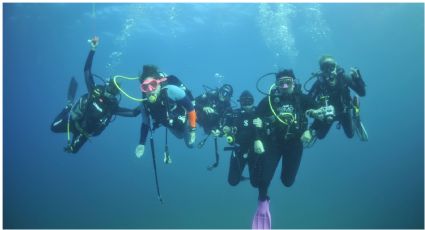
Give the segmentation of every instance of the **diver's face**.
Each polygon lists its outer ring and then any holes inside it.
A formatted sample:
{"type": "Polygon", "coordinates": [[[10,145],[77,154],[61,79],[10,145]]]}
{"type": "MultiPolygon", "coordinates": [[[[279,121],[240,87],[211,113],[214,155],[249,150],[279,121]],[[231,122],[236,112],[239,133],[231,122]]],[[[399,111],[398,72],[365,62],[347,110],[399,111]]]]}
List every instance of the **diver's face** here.
{"type": "Polygon", "coordinates": [[[242,97],[238,100],[242,109],[250,111],[253,107],[254,101],[254,98],[250,97],[242,97]]]}
{"type": "Polygon", "coordinates": [[[336,84],[336,74],[332,73],[329,73],[327,77],[325,77],[326,81],[327,82],[329,86],[334,87],[336,84]]]}
{"type": "Polygon", "coordinates": [[[253,105],[245,105],[240,107],[242,108],[242,109],[246,111],[251,111],[253,109],[253,105]]]}
{"type": "Polygon", "coordinates": [[[294,90],[295,85],[294,82],[293,78],[288,76],[284,76],[280,78],[275,83],[278,88],[279,92],[282,94],[292,94],[294,90]]]}
{"type": "Polygon", "coordinates": [[[221,102],[228,101],[229,101],[231,96],[229,92],[225,90],[220,90],[218,96],[218,97],[221,102]]]}
{"type": "Polygon", "coordinates": [[[324,62],[321,67],[322,74],[328,85],[332,86],[332,87],[336,85],[337,68],[336,63],[332,60],[327,61],[329,62],[324,62]]]}
{"type": "MultiPolygon", "coordinates": [[[[155,97],[156,98],[159,94],[161,89],[161,85],[160,84],[161,80],[158,80],[152,77],[147,77],[143,82],[141,86],[141,89],[143,93],[145,93],[147,98],[151,98],[155,97]]],[[[153,102],[156,100],[151,100],[149,101],[153,102]]]]}

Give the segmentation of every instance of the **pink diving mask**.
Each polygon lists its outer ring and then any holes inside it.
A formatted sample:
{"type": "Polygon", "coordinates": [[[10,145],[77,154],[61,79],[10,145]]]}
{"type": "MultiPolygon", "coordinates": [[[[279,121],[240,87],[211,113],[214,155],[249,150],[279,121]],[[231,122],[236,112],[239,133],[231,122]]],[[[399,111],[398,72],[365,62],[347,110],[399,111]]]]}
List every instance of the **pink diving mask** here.
{"type": "Polygon", "coordinates": [[[168,80],[165,78],[158,79],[150,78],[148,77],[141,85],[141,91],[145,93],[148,93],[153,91],[157,89],[161,82],[168,80]]]}

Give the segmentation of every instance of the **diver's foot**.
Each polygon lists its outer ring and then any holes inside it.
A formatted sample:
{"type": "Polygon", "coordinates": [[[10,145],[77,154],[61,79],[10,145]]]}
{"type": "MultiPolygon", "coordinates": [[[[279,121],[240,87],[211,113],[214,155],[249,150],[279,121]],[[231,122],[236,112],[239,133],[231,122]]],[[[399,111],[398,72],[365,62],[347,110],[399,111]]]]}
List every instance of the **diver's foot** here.
{"type": "Polygon", "coordinates": [[[75,153],[72,146],[70,145],[66,145],[68,146],[64,147],[64,151],[71,154],[75,154],[75,153]]]}

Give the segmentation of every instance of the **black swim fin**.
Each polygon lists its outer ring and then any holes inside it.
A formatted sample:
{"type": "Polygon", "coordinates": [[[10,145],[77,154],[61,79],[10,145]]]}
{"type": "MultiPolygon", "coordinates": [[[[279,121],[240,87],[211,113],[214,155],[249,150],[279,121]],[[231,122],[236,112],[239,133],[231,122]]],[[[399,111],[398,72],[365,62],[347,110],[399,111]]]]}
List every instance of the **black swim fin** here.
{"type": "Polygon", "coordinates": [[[73,102],[77,91],[78,85],[78,84],[74,77],[72,77],[70,82],[69,84],[67,98],[68,102],[73,102]]]}

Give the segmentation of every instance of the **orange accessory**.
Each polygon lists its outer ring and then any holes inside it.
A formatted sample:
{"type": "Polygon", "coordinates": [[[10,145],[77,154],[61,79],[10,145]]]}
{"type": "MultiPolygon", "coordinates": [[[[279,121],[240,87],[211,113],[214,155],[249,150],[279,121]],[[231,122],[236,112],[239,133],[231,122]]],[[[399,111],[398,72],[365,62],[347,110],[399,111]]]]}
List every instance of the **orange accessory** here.
{"type": "Polygon", "coordinates": [[[189,112],[188,115],[189,123],[190,127],[194,129],[195,127],[196,129],[196,120],[197,118],[195,110],[193,110],[189,112]]]}

